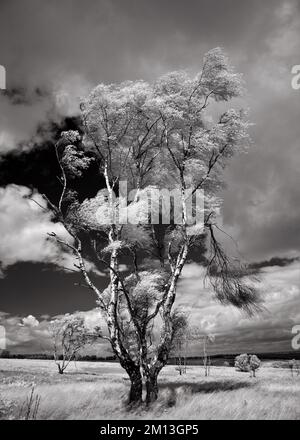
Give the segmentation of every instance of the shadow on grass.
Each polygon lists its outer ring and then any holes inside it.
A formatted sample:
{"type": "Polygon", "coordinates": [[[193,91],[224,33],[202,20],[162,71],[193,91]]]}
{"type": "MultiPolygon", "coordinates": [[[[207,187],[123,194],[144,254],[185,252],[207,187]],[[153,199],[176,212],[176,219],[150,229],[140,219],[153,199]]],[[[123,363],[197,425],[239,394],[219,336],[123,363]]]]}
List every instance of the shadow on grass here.
{"type": "Polygon", "coordinates": [[[208,393],[219,392],[232,391],[244,388],[251,388],[254,384],[249,382],[243,381],[225,380],[223,381],[214,381],[197,383],[193,382],[188,382],[188,381],[173,383],[175,382],[164,382],[159,384],[160,389],[168,389],[172,392],[179,388],[184,388],[192,394],[200,393],[204,393],[204,394],[208,393]]]}

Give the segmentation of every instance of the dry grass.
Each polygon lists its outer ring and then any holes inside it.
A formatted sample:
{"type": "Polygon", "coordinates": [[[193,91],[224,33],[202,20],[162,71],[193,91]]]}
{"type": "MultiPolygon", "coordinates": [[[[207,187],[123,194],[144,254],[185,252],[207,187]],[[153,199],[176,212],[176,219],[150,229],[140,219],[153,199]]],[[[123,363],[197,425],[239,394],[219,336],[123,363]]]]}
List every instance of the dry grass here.
{"type": "Polygon", "coordinates": [[[81,362],[74,365],[63,375],[58,375],[54,364],[50,361],[28,360],[8,360],[0,359],[0,419],[19,418],[21,404],[25,402],[34,386],[37,394],[41,399],[36,419],[199,419],[300,419],[300,376],[291,377],[289,371],[265,367],[260,370],[256,379],[250,379],[247,373],[238,373],[233,368],[219,367],[212,368],[210,377],[205,379],[202,367],[190,367],[186,375],[180,377],[173,366],[167,366],[160,376],[160,393],[158,401],[148,411],[144,408],[129,412],[125,404],[129,383],[122,369],[116,364],[93,363],[81,362]]]}

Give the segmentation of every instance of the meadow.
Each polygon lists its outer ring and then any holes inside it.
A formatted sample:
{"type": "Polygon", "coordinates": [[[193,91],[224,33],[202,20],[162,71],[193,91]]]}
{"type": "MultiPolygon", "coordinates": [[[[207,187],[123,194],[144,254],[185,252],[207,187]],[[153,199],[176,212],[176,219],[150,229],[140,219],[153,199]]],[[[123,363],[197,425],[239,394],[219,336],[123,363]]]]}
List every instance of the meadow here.
{"type": "Polygon", "coordinates": [[[144,407],[129,411],[125,404],[129,386],[129,382],[123,369],[117,363],[82,362],[72,363],[64,375],[59,375],[53,360],[0,359],[0,419],[34,418],[39,419],[153,419],[189,419],[193,420],[240,419],[300,419],[300,375],[292,377],[288,369],[274,368],[266,363],[259,370],[256,378],[250,378],[248,374],[235,371],[233,367],[211,367],[211,375],[205,378],[202,366],[189,366],[185,375],[180,376],[173,365],[165,367],[159,378],[160,393],[157,402],[148,409],[144,407]],[[32,394],[32,401],[29,408],[28,403],[32,394]],[[34,415],[34,406],[36,406],[36,415],[34,415]]]}

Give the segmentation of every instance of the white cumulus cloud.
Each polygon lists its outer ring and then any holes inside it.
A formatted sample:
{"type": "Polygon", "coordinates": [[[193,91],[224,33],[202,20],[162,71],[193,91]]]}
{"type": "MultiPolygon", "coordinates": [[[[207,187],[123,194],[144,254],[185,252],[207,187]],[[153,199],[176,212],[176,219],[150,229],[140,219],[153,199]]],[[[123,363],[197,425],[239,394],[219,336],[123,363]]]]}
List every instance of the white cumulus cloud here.
{"type": "MultiPolygon", "coordinates": [[[[2,275],[5,268],[18,262],[51,263],[65,269],[70,269],[75,270],[74,264],[76,261],[74,256],[60,248],[54,240],[49,239],[48,233],[54,232],[62,239],[71,243],[73,240],[61,224],[52,222],[51,213],[44,210],[34,202],[28,198],[30,196],[43,207],[47,206],[41,195],[35,192],[31,195],[31,190],[25,186],[9,185],[4,188],[0,188],[0,263],[2,270],[2,275]]],[[[88,271],[92,271],[99,276],[105,275],[96,269],[93,263],[87,262],[86,266],[88,271]]]]}
{"type": "Polygon", "coordinates": [[[22,324],[25,326],[33,327],[37,327],[39,325],[39,321],[32,315],[28,315],[28,316],[23,318],[22,320],[22,324]]]}

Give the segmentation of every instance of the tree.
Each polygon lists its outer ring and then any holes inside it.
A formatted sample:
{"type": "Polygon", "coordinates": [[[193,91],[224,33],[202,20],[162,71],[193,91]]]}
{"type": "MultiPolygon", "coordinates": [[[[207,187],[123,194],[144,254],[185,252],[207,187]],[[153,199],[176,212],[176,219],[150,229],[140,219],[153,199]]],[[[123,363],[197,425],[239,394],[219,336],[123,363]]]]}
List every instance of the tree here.
{"type": "Polygon", "coordinates": [[[201,341],[203,345],[203,363],[205,375],[206,377],[210,375],[210,371],[211,361],[207,348],[209,343],[213,343],[215,340],[215,335],[211,334],[204,333],[202,328],[198,326],[195,325],[190,327],[189,336],[190,339],[198,342],[201,341]]]}
{"type": "Polygon", "coordinates": [[[215,336],[210,334],[204,336],[203,347],[203,362],[204,366],[205,374],[206,377],[210,375],[210,371],[211,361],[210,357],[207,353],[207,348],[208,344],[214,342],[215,338],[215,336]]]}
{"type": "Polygon", "coordinates": [[[245,353],[240,355],[235,358],[235,362],[234,365],[236,370],[238,371],[245,372],[249,372],[250,370],[249,359],[248,354],[245,353]]]}
{"type": "Polygon", "coordinates": [[[255,355],[249,355],[250,374],[250,377],[255,377],[256,375],[256,370],[260,368],[261,362],[257,356],[255,355]]]}
{"type": "Polygon", "coordinates": [[[84,318],[77,315],[69,315],[67,314],[50,322],[50,330],[53,338],[54,354],[54,359],[57,366],[59,374],[63,374],[70,362],[76,358],[76,356],[81,349],[88,344],[92,343],[100,336],[99,328],[96,328],[92,331],[85,326],[84,318]]]}
{"type": "Polygon", "coordinates": [[[294,371],[296,374],[296,371],[298,376],[300,373],[299,362],[298,362],[294,359],[293,359],[288,362],[288,365],[290,369],[292,377],[294,377],[294,371]]]}
{"type": "Polygon", "coordinates": [[[6,349],[2,349],[2,351],[0,348],[0,358],[6,358],[6,359],[10,358],[10,351],[6,349]]]}
{"type": "Polygon", "coordinates": [[[250,372],[250,377],[255,377],[256,375],[256,370],[260,368],[261,363],[259,359],[256,355],[241,354],[235,358],[235,367],[237,371],[246,372],[250,372]]]}
{"type": "Polygon", "coordinates": [[[87,287],[93,291],[107,323],[109,342],[122,367],[127,371],[131,381],[129,403],[142,402],[143,377],[146,385],[147,404],[156,399],[158,394],[157,376],[168,361],[176,328],[174,310],[177,285],[184,266],[193,255],[201,256],[217,299],[224,304],[231,304],[250,313],[257,309],[258,297],[255,287],[246,281],[247,270],[226,255],[218,240],[217,216],[220,204],[217,194],[223,184],[222,170],[232,156],[249,145],[248,124],[245,112],[227,108],[215,119],[206,114],[209,104],[225,103],[242,94],[242,80],[240,75],[234,72],[222,50],[218,48],[206,53],[202,70],[198,75],[192,76],[185,72],[173,72],[161,77],[153,84],[140,81],[97,86],[81,105],[82,119],[82,131],[63,132],[55,147],[56,154],[61,173],[59,177],[62,187],[58,200],[54,201],[44,196],[56,219],[63,224],[70,237],[69,242],[51,232],[50,237],[73,252],[87,287]],[[104,186],[95,196],[82,200],[79,183],[85,174],[96,173],[104,186]],[[178,191],[173,199],[173,212],[169,221],[156,221],[161,218],[158,190],[178,191]],[[107,269],[110,282],[106,289],[100,290],[87,269],[87,258],[93,258],[100,270],[107,269]],[[204,193],[204,205],[201,212],[202,220],[192,224],[191,219],[195,213],[195,205],[191,204],[201,189],[204,193]],[[130,193],[129,202],[120,185],[124,180],[130,193]],[[128,270],[124,273],[119,269],[124,260],[128,270]],[[208,253],[204,256],[204,247],[208,245],[208,253]],[[151,215],[148,210],[151,197],[151,215]]]}
{"type": "MultiPolygon", "coordinates": [[[[188,345],[190,341],[191,337],[191,330],[188,323],[188,318],[184,313],[180,313],[175,310],[177,320],[176,321],[176,330],[173,337],[173,350],[175,357],[176,365],[176,369],[180,375],[186,374],[187,358],[187,353],[188,345]]],[[[173,329],[175,325],[175,320],[173,317],[173,329]]]]}

